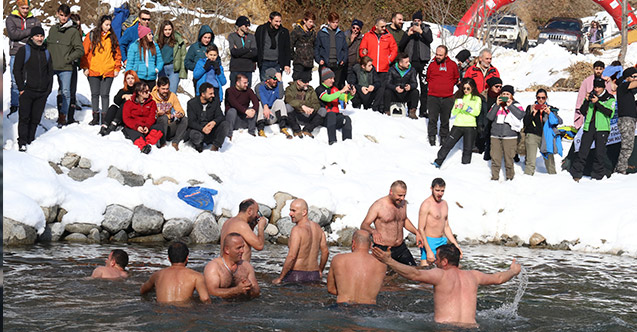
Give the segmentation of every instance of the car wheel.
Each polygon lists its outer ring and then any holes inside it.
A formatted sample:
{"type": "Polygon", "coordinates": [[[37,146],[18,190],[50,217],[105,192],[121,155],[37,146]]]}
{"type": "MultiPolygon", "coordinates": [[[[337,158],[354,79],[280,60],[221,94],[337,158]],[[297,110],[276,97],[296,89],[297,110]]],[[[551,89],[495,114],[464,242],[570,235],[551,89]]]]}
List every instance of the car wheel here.
{"type": "Polygon", "coordinates": [[[529,48],[529,43],[528,39],[527,39],[524,44],[523,49],[526,52],[528,52],[529,48]]]}
{"type": "Polygon", "coordinates": [[[518,51],[518,52],[522,50],[522,45],[523,47],[521,40],[519,38],[516,40],[515,47],[516,51],[518,51]]]}

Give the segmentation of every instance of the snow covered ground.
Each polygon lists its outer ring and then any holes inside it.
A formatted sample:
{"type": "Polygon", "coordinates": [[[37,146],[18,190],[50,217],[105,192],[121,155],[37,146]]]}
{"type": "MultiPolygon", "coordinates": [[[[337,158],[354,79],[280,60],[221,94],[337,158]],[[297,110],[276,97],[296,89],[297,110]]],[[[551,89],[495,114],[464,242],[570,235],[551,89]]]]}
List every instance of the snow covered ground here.
{"type": "MultiPolygon", "coordinates": [[[[449,204],[450,225],[460,240],[488,240],[502,235],[517,236],[527,241],[534,232],[544,235],[549,243],[578,240],[575,250],[621,253],[637,257],[637,216],[632,210],[630,201],[637,193],[637,176],[614,175],[609,180],[597,181],[586,178],[576,184],[565,171],[549,177],[540,160],[534,177],[523,175],[523,163],[515,164],[516,178],[512,181],[490,182],[490,164],[474,153],[471,165],[461,165],[459,147],[453,150],[439,171],[431,165],[439,148],[428,146],[425,119],[390,118],[367,110],[353,110],[350,105],[345,112],[353,121],[353,140],[341,142],[329,147],[325,128],[321,128],[316,138],[286,140],[276,126],[266,127],[268,138],[252,137],[244,131],[235,134],[232,142],[227,141],[220,152],[205,151],[200,154],[183,143],[179,152],[169,147],[143,155],[120,131],[103,138],[97,134],[98,128],[89,126],[90,106],[75,116],[83,122],[57,130],[53,121],[44,119],[39,136],[25,154],[17,151],[17,113],[8,119],[4,112],[4,185],[3,196],[5,216],[33,225],[40,231],[44,229],[44,218],[39,206],[60,205],[70,212],[64,216],[63,223],[80,222],[100,224],[107,204],[118,204],[131,207],[142,204],[162,212],[166,219],[178,217],[194,218],[200,211],[180,201],[176,194],[191,178],[204,182],[203,186],[217,189],[215,213],[220,215],[222,207],[237,213],[240,200],[251,197],[262,203],[274,205],[273,193],[282,191],[304,198],[312,205],[324,207],[344,216],[332,225],[333,232],[347,226],[359,227],[371,203],[388,192],[390,183],[399,178],[407,182],[408,217],[416,224],[419,205],[430,193],[432,178],[443,177],[447,183],[445,198],[449,204]],[[97,175],[83,182],[76,182],[65,175],[56,175],[47,162],[58,162],[66,152],[73,152],[90,159],[97,175]],[[143,187],[126,187],[106,176],[110,165],[156,179],[169,175],[180,184],[166,182],[156,187],[149,179],[143,187]],[[207,174],[217,174],[224,183],[218,184],[207,174]]],[[[566,75],[562,70],[577,61],[602,59],[608,64],[617,57],[617,50],[607,51],[603,56],[573,55],[553,44],[543,44],[526,53],[505,49],[495,49],[493,64],[499,69],[505,84],[513,84],[519,92],[514,97],[524,105],[534,102],[534,92],[521,91],[534,84],[551,84],[566,75]]],[[[574,92],[549,93],[549,103],[559,108],[566,124],[572,124],[576,96],[574,92]]],[[[90,96],[87,80],[80,74],[77,96],[87,104],[90,96]]],[[[9,109],[9,70],[4,74],[3,109],[9,109]]],[[[629,48],[627,60],[629,64],[637,63],[637,43],[629,48]]],[[[113,84],[111,96],[123,85],[121,75],[113,84]]],[[[49,97],[47,109],[55,109],[55,92],[49,97]]],[[[182,87],[192,92],[190,80],[182,80],[182,87]]],[[[472,53],[476,56],[481,47],[473,42],[472,53]]],[[[179,95],[184,107],[189,96],[179,95]]],[[[291,76],[283,75],[285,84],[291,81],[291,76]]],[[[217,36],[216,43],[224,43],[223,36],[217,36]]],[[[316,73],[312,85],[319,85],[316,73]]],[[[568,151],[571,143],[565,143],[564,151],[568,151]]]]}

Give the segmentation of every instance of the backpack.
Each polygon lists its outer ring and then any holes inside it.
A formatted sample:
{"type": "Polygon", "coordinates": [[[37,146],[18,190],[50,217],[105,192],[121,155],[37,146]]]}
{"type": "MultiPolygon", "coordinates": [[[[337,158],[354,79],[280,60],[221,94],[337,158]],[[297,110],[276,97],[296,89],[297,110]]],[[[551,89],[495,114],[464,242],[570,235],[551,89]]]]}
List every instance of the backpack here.
{"type": "MultiPolygon", "coordinates": [[[[25,55],[24,64],[26,65],[31,55],[31,49],[29,44],[28,43],[23,46],[25,49],[25,55]]],[[[45,51],[47,62],[50,60],[50,53],[48,49],[45,49],[45,51]]]]}
{"type": "Polygon", "coordinates": [[[127,3],[125,3],[114,10],[112,24],[113,29],[118,39],[121,38],[122,33],[125,29],[129,27],[129,26],[124,27],[124,23],[129,19],[130,13],[129,7],[127,3]]]}

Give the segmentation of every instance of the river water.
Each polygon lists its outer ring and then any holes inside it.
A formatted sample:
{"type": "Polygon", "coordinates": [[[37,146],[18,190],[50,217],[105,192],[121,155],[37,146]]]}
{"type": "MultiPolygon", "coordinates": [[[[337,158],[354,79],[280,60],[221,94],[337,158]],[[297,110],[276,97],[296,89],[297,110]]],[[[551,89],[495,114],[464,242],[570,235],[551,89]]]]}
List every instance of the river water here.
{"type": "MultiPolygon", "coordinates": [[[[156,304],[153,295],[139,296],[139,288],[151,273],[168,264],[166,246],[121,245],[123,246],[56,244],[4,249],[3,265],[4,279],[3,328],[7,331],[362,331],[460,331],[464,329],[437,324],[433,321],[433,297],[432,288],[398,277],[387,282],[379,294],[377,306],[336,306],[334,297],[328,293],[325,284],[273,286],[270,282],[277,277],[287,251],[286,246],[266,245],[265,251],[253,252],[253,262],[261,288],[262,297],[248,301],[224,301],[216,298],[211,305],[194,302],[188,308],[156,304]],[[87,278],[96,266],[102,265],[110,250],[120,247],[130,253],[129,278],[124,281],[91,280],[87,278]]],[[[507,269],[514,256],[523,266],[523,274],[502,285],[482,287],[479,291],[477,320],[482,331],[637,331],[637,259],[611,255],[483,245],[475,246],[464,245],[465,258],[461,262],[464,268],[495,272],[507,269]]],[[[200,245],[191,247],[189,267],[202,272],[205,264],[219,253],[219,245],[200,245]]],[[[347,248],[330,248],[330,255],[345,252],[347,248]]]]}

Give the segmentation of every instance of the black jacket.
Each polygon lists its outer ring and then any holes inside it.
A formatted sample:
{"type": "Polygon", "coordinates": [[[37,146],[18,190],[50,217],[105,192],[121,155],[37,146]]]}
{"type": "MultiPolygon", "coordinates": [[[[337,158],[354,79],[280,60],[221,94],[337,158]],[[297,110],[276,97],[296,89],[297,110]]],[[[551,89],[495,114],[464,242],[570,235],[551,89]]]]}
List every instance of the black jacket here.
{"type": "Polygon", "coordinates": [[[121,108],[122,106],[126,101],[123,97],[124,95],[128,94],[132,95],[134,93],[131,91],[125,91],[123,88],[119,90],[115,96],[114,95],[113,101],[115,105],[121,108]]]}
{"type": "Polygon", "coordinates": [[[299,22],[294,24],[290,37],[291,41],[291,53],[294,64],[299,64],[308,67],[313,67],[314,63],[314,53],[316,34],[315,28],[309,31],[305,31],[302,26],[301,22],[299,22]]]}
{"type": "Polygon", "coordinates": [[[29,59],[25,65],[26,46],[21,47],[16,54],[14,64],[13,72],[17,86],[19,91],[29,90],[29,91],[50,93],[52,89],[54,70],[50,55],[47,62],[46,51],[46,43],[39,47],[30,39],[27,43],[31,50],[29,59]]]}
{"type": "MultiPolygon", "coordinates": [[[[286,66],[290,66],[291,55],[290,48],[290,38],[288,29],[287,29],[280,25],[279,32],[277,35],[277,44],[279,55],[278,62],[282,69],[286,66]]],[[[263,61],[263,48],[265,44],[265,39],[268,35],[267,30],[267,25],[271,23],[267,22],[257,27],[255,34],[258,52],[257,53],[257,63],[260,67],[263,61]]]]}
{"type": "Polygon", "coordinates": [[[388,80],[386,83],[386,88],[393,90],[399,85],[403,87],[408,84],[411,86],[410,90],[415,90],[418,88],[417,73],[415,69],[411,66],[405,74],[404,76],[401,76],[397,69],[397,64],[390,65],[388,80]]]}
{"type": "Polygon", "coordinates": [[[348,75],[347,81],[351,84],[355,86],[357,92],[362,91],[359,79],[360,75],[364,75],[368,76],[368,80],[370,84],[374,86],[374,90],[380,89],[381,85],[380,77],[373,66],[372,69],[369,73],[364,73],[364,71],[360,65],[355,65],[353,69],[348,75]]]}
{"type": "Polygon", "coordinates": [[[215,121],[217,125],[225,120],[225,117],[221,109],[219,100],[217,97],[210,103],[203,105],[200,100],[200,96],[197,96],[188,101],[187,106],[188,128],[189,128],[201,131],[205,125],[211,121],[215,121]]]}

